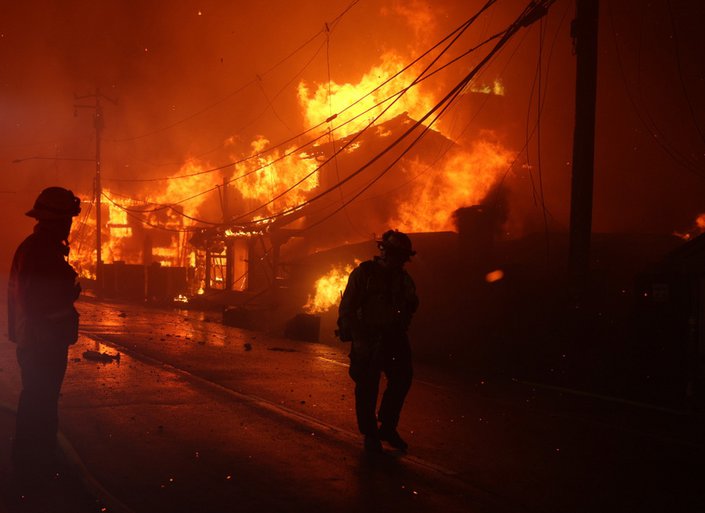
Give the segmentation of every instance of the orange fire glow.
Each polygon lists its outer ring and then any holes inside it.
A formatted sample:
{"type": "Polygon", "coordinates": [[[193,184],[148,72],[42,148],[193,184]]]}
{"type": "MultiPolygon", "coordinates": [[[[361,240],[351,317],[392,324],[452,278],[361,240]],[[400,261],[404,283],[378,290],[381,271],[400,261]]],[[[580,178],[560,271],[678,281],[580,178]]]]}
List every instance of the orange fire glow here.
{"type": "MultiPolygon", "coordinates": [[[[454,231],[453,212],[459,208],[481,203],[492,188],[508,170],[515,155],[496,141],[494,136],[487,134],[487,138],[478,140],[472,147],[456,151],[431,167],[418,161],[405,161],[400,167],[402,176],[400,182],[407,182],[401,190],[404,199],[396,204],[396,211],[386,220],[389,225],[409,232],[454,231]]],[[[386,53],[381,56],[381,61],[355,83],[330,83],[330,97],[328,84],[320,84],[312,91],[304,81],[299,86],[299,100],[306,120],[312,127],[363,97],[362,101],[332,121],[332,125],[337,126],[405,87],[413,74],[405,73],[395,78],[369,96],[365,95],[400,70],[406,61],[397,54],[386,53]]],[[[409,89],[384,116],[380,123],[405,112],[413,119],[421,119],[437,102],[436,93],[421,85],[409,89]]],[[[354,133],[364,128],[389,102],[373,109],[335,133],[338,138],[354,133]]],[[[490,85],[473,83],[468,86],[469,90],[496,95],[505,95],[505,87],[498,78],[490,85]]],[[[390,135],[377,126],[376,133],[380,138],[390,135]]],[[[434,125],[434,129],[442,131],[442,127],[434,125]]],[[[352,146],[347,151],[358,149],[352,146]]]]}
{"type": "MultiPolygon", "coordinates": [[[[400,56],[392,52],[387,52],[381,56],[381,63],[371,68],[369,72],[363,75],[357,84],[346,83],[342,84],[330,82],[330,97],[328,84],[320,84],[312,91],[304,81],[299,84],[298,93],[299,99],[304,111],[304,116],[309,126],[315,126],[341,111],[375,89],[378,85],[387,80],[404,67],[405,63],[400,56]]],[[[340,128],[334,135],[339,138],[355,133],[367,126],[372,119],[383,111],[392,101],[384,102],[379,107],[374,106],[406,87],[413,79],[411,74],[405,73],[394,78],[341,114],[333,121],[333,125],[337,126],[359,115],[360,117],[340,128]]],[[[389,110],[380,121],[385,121],[405,112],[415,119],[420,119],[434,104],[433,97],[424,93],[416,86],[406,92],[389,110]]]]}
{"type": "Polygon", "coordinates": [[[690,240],[700,235],[705,232],[705,213],[701,213],[703,214],[698,215],[694,222],[693,226],[684,232],[674,231],[673,235],[677,236],[685,240],[690,240]]]}
{"type": "Polygon", "coordinates": [[[309,295],[307,303],[303,308],[306,313],[312,314],[323,313],[338,305],[344,290],[347,284],[348,277],[354,267],[361,262],[356,259],[354,264],[334,266],[329,272],[317,279],[314,286],[315,290],[314,295],[309,295]]]}
{"type": "Polygon", "coordinates": [[[480,140],[469,151],[465,150],[455,153],[440,164],[438,168],[426,167],[417,162],[411,162],[405,171],[409,178],[413,179],[404,195],[408,199],[399,204],[396,219],[391,220],[390,225],[397,226],[400,230],[412,232],[447,231],[454,231],[453,212],[458,208],[480,203],[500,177],[508,170],[513,154],[498,144],[480,140]]]}
{"type": "MultiPolygon", "coordinates": [[[[270,143],[265,137],[260,136],[250,143],[249,160],[242,160],[243,155],[231,155],[238,163],[215,172],[204,172],[212,166],[208,163],[189,159],[169,180],[155,183],[138,194],[140,200],[132,200],[104,191],[124,208],[106,202],[107,215],[102,231],[102,258],[105,263],[121,262],[137,264],[156,262],[166,266],[196,266],[195,249],[188,245],[189,234],[186,230],[204,219],[211,223],[254,211],[253,221],[300,205],[319,184],[318,159],[306,153],[294,153],[294,148],[266,150],[270,143]],[[143,243],[147,234],[155,234],[150,244],[143,243]],[[125,208],[137,212],[129,216],[125,208]]],[[[514,155],[498,143],[479,139],[472,147],[456,150],[432,166],[413,160],[403,161],[396,170],[403,188],[403,200],[397,202],[386,224],[407,232],[453,231],[453,212],[460,207],[481,203],[492,188],[507,170],[514,155]]],[[[333,134],[339,139],[359,131],[392,102],[386,100],[408,86],[415,76],[413,70],[396,77],[375,91],[377,87],[403,68],[408,60],[393,52],[388,52],[355,83],[309,84],[303,81],[298,85],[298,97],[307,127],[315,126],[338,114],[329,125],[342,127],[333,134]],[[359,114],[363,114],[348,125],[340,126],[359,114]]],[[[315,291],[303,308],[309,313],[319,313],[336,306],[353,265],[340,265],[316,281],[315,291]]],[[[404,113],[417,121],[437,103],[436,91],[430,91],[422,84],[406,91],[378,122],[387,121],[404,113]]],[[[75,224],[73,237],[81,243],[73,244],[72,261],[84,277],[95,277],[95,222],[92,214],[84,227],[75,224]]],[[[483,92],[500,95],[505,93],[501,82],[495,81],[492,86],[480,86],[483,92]]],[[[376,126],[376,136],[389,137],[392,132],[376,126]]],[[[234,229],[225,232],[226,236],[240,237],[248,234],[234,229]]],[[[357,142],[345,151],[358,151],[361,143],[357,142]]],[[[258,228],[262,235],[267,228],[263,225],[258,228]]]]}
{"type": "MultiPolygon", "coordinates": [[[[159,208],[171,198],[172,202],[193,193],[195,185],[180,184],[181,189],[177,188],[179,180],[173,180],[164,192],[155,192],[143,195],[143,200],[136,200],[113,194],[109,189],[103,188],[105,195],[114,201],[102,200],[103,226],[101,232],[101,258],[103,263],[110,264],[120,261],[129,264],[144,264],[150,262],[157,262],[163,266],[186,266],[191,257],[187,248],[187,234],[180,231],[192,222],[178,213],[189,211],[197,215],[197,206],[187,205],[173,209],[159,208]],[[144,254],[147,248],[143,241],[152,233],[159,234],[153,238],[148,256],[144,254]],[[154,229],[155,225],[167,230],[154,229]]],[[[81,277],[94,279],[96,258],[95,243],[95,216],[92,212],[83,223],[75,222],[72,227],[70,261],[81,277]]],[[[189,162],[179,173],[193,172],[193,165],[189,162]]]]}
{"type": "Polygon", "coordinates": [[[503,84],[500,79],[495,79],[491,85],[487,84],[480,84],[473,82],[468,85],[468,88],[471,92],[490,95],[503,96],[505,93],[505,89],[503,84]]]}
{"type": "Polygon", "coordinates": [[[486,283],[494,283],[500,281],[504,278],[504,273],[501,269],[497,269],[486,274],[485,279],[486,283]]]}
{"type": "MultiPolygon", "coordinates": [[[[265,155],[261,155],[236,165],[234,177],[243,177],[231,183],[245,200],[251,200],[252,205],[258,205],[267,202],[301,181],[301,184],[269,205],[266,211],[262,211],[258,214],[261,218],[265,212],[271,213],[294,207],[304,201],[307,193],[318,186],[318,177],[316,160],[303,158],[293,153],[293,147],[282,152],[277,150],[269,152],[265,155]]],[[[262,136],[251,143],[252,155],[257,155],[269,145],[269,141],[262,136]]]]}

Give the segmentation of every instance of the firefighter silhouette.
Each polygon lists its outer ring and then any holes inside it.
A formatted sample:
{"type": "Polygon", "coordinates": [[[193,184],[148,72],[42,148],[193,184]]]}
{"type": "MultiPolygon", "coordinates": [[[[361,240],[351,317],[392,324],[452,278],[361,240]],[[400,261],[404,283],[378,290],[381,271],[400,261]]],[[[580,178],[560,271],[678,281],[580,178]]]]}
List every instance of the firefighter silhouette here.
{"type": "Polygon", "coordinates": [[[341,340],[351,342],[349,374],[355,383],[355,405],[358,428],[364,436],[364,448],[371,452],[383,452],[381,441],[385,441],[395,448],[403,451],[407,449],[407,443],[402,439],[397,430],[401,411],[412,381],[412,355],[407,333],[412,317],[419,305],[414,282],[403,266],[415,253],[408,235],[395,230],[388,230],[378,242],[380,255],[362,263],[351,272],[339,306],[338,331],[341,340]],[[387,383],[379,408],[378,416],[375,416],[381,373],[386,375],[387,383]]]}
{"type": "Polygon", "coordinates": [[[76,282],[77,274],[66,260],[69,252],[68,239],[73,217],[80,213],[80,200],[69,190],[59,187],[49,187],[40,193],[33,208],[25,214],[37,220],[33,232],[17,248],[13,260],[8,283],[8,332],[10,340],[17,344],[17,358],[21,372],[22,387],[17,410],[16,432],[13,444],[12,459],[15,471],[23,477],[47,477],[53,472],[58,424],[58,399],[67,364],[68,346],[76,342],[78,335],[78,314],[73,304],[81,292],[76,282]]]}

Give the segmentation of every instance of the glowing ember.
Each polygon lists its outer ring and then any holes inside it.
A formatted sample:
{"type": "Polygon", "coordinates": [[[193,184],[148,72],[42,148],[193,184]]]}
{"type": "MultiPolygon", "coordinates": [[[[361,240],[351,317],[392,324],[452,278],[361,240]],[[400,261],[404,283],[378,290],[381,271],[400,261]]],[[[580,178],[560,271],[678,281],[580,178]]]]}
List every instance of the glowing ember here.
{"type": "Polygon", "coordinates": [[[696,222],[696,224],[697,228],[701,231],[705,231],[705,214],[701,214],[697,217],[696,222]]]}
{"type": "Polygon", "coordinates": [[[695,220],[694,224],[687,231],[683,232],[674,231],[673,234],[674,235],[681,238],[685,240],[690,240],[700,235],[705,232],[705,213],[698,216],[695,220]]]}
{"type": "Polygon", "coordinates": [[[361,262],[356,259],[354,264],[349,264],[345,266],[337,266],[332,268],[328,273],[316,280],[315,285],[315,292],[313,296],[309,296],[306,305],[302,308],[306,313],[313,314],[326,312],[338,304],[347,283],[348,276],[355,266],[361,262]]]}
{"type": "Polygon", "coordinates": [[[486,283],[494,283],[499,281],[503,279],[504,277],[504,272],[501,270],[495,270],[486,274],[485,279],[486,283]]]}

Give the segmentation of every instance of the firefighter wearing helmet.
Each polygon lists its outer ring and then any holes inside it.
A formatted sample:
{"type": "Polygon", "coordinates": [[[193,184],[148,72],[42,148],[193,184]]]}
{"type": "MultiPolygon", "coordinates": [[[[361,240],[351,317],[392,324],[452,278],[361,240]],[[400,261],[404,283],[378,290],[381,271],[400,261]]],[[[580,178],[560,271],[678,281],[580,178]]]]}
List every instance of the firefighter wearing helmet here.
{"type": "Polygon", "coordinates": [[[54,470],[56,441],[58,426],[58,399],[67,364],[68,346],[76,342],[78,335],[78,313],[73,305],[81,291],[76,281],[77,274],[67,261],[69,251],[68,238],[73,218],[80,213],[80,200],[69,190],[59,187],[49,187],[41,192],[26,215],[37,220],[33,232],[18,247],[13,258],[8,287],[8,338],[17,345],[17,357],[21,373],[22,387],[17,410],[16,432],[13,443],[12,461],[18,476],[34,479],[49,477],[54,470]]]}
{"type": "Polygon", "coordinates": [[[349,374],[355,383],[355,405],[358,428],[363,435],[365,451],[382,452],[381,440],[402,451],[407,450],[407,443],[402,439],[397,430],[401,411],[412,380],[412,365],[411,352],[407,331],[418,304],[414,282],[403,266],[415,253],[408,235],[395,230],[388,230],[378,242],[380,255],[371,260],[362,263],[351,272],[339,306],[338,331],[341,340],[351,342],[349,374]],[[378,415],[375,411],[377,402],[381,373],[386,375],[387,385],[382,397],[378,415]]]}

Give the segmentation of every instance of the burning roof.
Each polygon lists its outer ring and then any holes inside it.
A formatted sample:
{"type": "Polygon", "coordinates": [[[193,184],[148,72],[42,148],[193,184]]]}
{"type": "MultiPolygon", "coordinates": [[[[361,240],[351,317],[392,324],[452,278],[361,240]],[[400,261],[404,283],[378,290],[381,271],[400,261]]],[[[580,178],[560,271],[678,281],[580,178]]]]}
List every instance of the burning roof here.
{"type": "MultiPolygon", "coordinates": [[[[330,247],[351,240],[357,240],[390,226],[413,232],[454,230],[453,211],[480,202],[507,170],[512,154],[497,143],[485,140],[476,142],[472,148],[463,148],[437,131],[418,126],[416,132],[426,131],[416,144],[402,144],[389,150],[391,144],[417,124],[405,113],[392,119],[341,139],[318,144],[290,159],[293,168],[318,168],[316,186],[298,196],[300,208],[283,208],[280,216],[236,216],[229,222],[199,231],[191,240],[192,244],[204,246],[206,240],[221,240],[234,237],[249,237],[285,227],[296,229],[297,233],[308,232],[312,239],[329,241],[324,245],[330,247]]],[[[283,183],[283,173],[291,168],[283,167],[278,178],[283,183]]],[[[287,181],[295,183],[296,174],[287,181]]]]}

